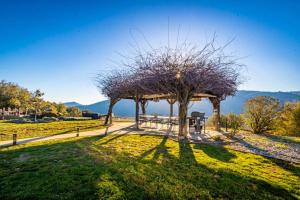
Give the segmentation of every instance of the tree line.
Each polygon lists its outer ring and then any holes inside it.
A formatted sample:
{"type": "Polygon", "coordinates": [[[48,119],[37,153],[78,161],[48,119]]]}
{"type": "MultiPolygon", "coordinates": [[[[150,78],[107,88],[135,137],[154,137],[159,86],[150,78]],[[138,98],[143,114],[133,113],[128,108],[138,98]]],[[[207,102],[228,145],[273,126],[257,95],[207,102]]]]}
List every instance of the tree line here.
{"type": "MultiPolygon", "coordinates": [[[[82,114],[79,108],[71,107],[67,107],[62,103],[58,103],[47,101],[43,99],[44,93],[39,90],[36,90],[32,92],[27,89],[22,87],[15,83],[9,82],[2,80],[0,83],[0,108],[3,109],[11,108],[12,109],[16,109],[22,114],[26,116],[30,115],[35,117],[34,118],[47,116],[48,117],[58,117],[62,116],[75,117],[81,116],[82,114]]],[[[2,112],[2,117],[4,117],[4,112],[2,112]]]]}

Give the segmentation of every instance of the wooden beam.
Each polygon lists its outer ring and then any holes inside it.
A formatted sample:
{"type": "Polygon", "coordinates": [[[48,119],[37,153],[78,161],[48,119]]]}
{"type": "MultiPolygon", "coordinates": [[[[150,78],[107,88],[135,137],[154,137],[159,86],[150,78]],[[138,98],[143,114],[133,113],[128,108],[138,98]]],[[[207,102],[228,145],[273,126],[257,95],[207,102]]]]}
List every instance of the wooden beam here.
{"type": "MultiPolygon", "coordinates": [[[[172,99],[176,99],[176,95],[172,94],[145,94],[139,99],[148,100],[155,100],[172,99]]],[[[200,100],[202,98],[213,98],[217,96],[215,96],[210,94],[202,93],[197,93],[193,95],[191,99],[200,100]]],[[[134,99],[137,97],[133,96],[125,96],[124,99],[134,99]]]]}

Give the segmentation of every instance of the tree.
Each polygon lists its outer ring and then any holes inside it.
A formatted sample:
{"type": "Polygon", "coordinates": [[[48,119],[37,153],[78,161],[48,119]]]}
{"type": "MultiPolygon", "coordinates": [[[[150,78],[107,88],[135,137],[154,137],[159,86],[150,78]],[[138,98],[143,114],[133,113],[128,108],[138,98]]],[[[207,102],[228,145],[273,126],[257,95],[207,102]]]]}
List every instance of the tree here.
{"type": "Polygon", "coordinates": [[[80,109],[76,107],[69,107],[67,108],[68,116],[73,117],[81,117],[82,115],[82,113],[80,109]]]}
{"type": "Polygon", "coordinates": [[[0,86],[0,103],[1,107],[4,107],[17,108],[20,106],[19,95],[19,91],[21,88],[16,84],[9,82],[1,81],[0,86]]]}
{"type": "Polygon", "coordinates": [[[38,89],[39,90],[34,91],[32,94],[32,99],[34,111],[35,118],[34,118],[36,122],[37,120],[37,116],[38,112],[41,112],[42,104],[43,106],[43,101],[42,96],[45,94],[43,93],[38,89]]]}
{"type": "Polygon", "coordinates": [[[179,137],[186,137],[187,133],[187,112],[188,106],[194,94],[201,93],[211,94],[215,96],[210,99],[214,107],[217,120],[216,129],[219,130],[220,110],[220,102],[230,95],[234,95],[240,82],[238,69],[241,65],[237,63],[235,59],[223,53],[225,47],[215,47],[214,39],[201,48],[184,44],[173,49],[168,47],[163,47],[143,52],[139,51],[130,59],[129,63],[123,63],[128,68],[114,73],[102,75],[98,77],[98,86],[101,90],[103,94],[109,97],[111,103],[109,109],[105,123],[111,114],[113,105],[120,99],[125,98],[130,98],[136,100],[136,123],[138,120],[138,104],[143,100],[143,96],[155,94],[167,94],[177,101],[179,106],[179,137]]]}
{"type": "Polygon", "coordinates": [[[284,106],[283,110],[282,111],[278,120],[278,131],[280,134],[289,135],[300,136],[300,102],[296,102],[292,103],[291,102],[287,102],[284,106]]]}
{"type": "Polygon", "coordinates": [[[67,109],[67,107],[62,103],[58,103],[60,104],[56,104],[56,108],[57,110],[58,116],[66,116],[68,114],[67,109]]]}
{"type": "Polygon", "coordinates": [[[3,108],[8,108],[6,107],[14,108],[18,109],[20,113],[20,109],[24,110],[25,112],[26,115],[29,108],[30,110],[30,106],[31,102],[30,103],[31,98],[31,94],[27,89],[23,88],[18,85],[14,83],[3,81],[1,81],[0,84],[0,107],[3,108]]]}
{"type": "Polygon", "coordinates": [[[275,123],[279,113],[280,109],[280,104],[278,100],[268,96],[259,96],[248,100],[245,104],[244,109],[244,115],[245,121],[246,123],[254,134],[260,134],[267,133],[275,129],[275,123]]]}
{"type": "Polygon", "coordinates": [[[44,116],[51,117],[57,117],[58,113],[56,105],[57,107],[57,104],[55,103],[43,101],[40,109],[42,113],[43,118],[44,116]]]}
{"type": "Polygon", "coordinates": [[[26,89],[22,88],[20,91],[19,95],[20,107],[24,112],[25,110],[25,115],[29,114],[28,113],[28,111],[31,107],[32,109],[31,100],[31,96],[30,92],[26,89]]]}

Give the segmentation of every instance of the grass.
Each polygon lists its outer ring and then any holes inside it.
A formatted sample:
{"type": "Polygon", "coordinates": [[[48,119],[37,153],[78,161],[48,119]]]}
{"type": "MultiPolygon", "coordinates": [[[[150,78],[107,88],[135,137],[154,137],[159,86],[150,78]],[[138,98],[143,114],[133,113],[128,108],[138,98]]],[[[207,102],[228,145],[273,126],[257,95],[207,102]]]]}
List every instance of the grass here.
{"type": "Polygon", "coordinates": [[[0,199],[296,199],[300,199],[300,165],[294,165],[248,153],[243,153],[223,148],[206,145],[179,143],[162,136],[122,135],[89,137],[47,141],[8,147],[0,149],[0,199]]]}
{"type": "Polygon", "coordinates": [[[103,121],[97,120],[90,120],[68,121],[61,121],[45,123],[24,123],[20,124],[7,121],[0,120],[0,141],[10,140],[12,139],[12,135],[13,133],[17,133],[17,137],[20,138],[27,138],[39,136],[44,136],[60,134],[67,133],[75,132],[77,127],[79,127],[81,131],[82,130],[86,131],[89,130],[93,130],[101,128],[103,128],[103,121]]]}
{"type": "Polygon", "coordinates": [[[293,136],[283,136],[273,135],[268,137],[272,138],[277,139],[277,140],[285,142],[300,144],[300,137],[298,136],[299,137],[293,136]]]}

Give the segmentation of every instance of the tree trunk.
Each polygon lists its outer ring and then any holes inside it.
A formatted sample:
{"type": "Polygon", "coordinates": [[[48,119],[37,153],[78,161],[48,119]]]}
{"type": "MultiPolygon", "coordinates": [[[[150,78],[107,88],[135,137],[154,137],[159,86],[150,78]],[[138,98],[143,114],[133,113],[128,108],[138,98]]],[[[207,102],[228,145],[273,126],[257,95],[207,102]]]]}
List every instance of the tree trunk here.
{"type": "Polygon", "coordinates": [[[220,127],[220,102],[218,102],[218,105],[217,103],[215,110],[216,108],[216,120],[215,129],[216,131],[220,131],[221,130],[220,127]]]}
{"type": "Polygon", "coordinates": [[[147,100],[142,100],[141,103],[142,114],[145,115],[146,115],[146,106],[147,100]]]}
{"type": "Polygon", "coordinates": [[[35,106],[35,119],[34,117],[36,123],[37,119],[37,108],[35,106]]]}
{"type": "Polygon", "coordinates": [[[5,108],[3,108],[2,111],[2,120],[4,120],[5,110],[5,108]]]}
{"type": "Polygon", "coordinates": [[[221,130],[220,127],[220,100],[217,98],[211,98],[210,101],[212,102],[214,111],[215,121],[215,129],[216,131],[220,131],[221,130]]]}
{"type": "Polygon", "coordinates": [[[110,102],[107,114],[105,118],[104,125],[108,125],[108,121],[109,119],[109,124],[112,124],[112,113],[113,107],[117,102],[118,101],[114,99],[110,99],[110,102]]]}
{"type": "Polygon", "coordinates": [[[184,137],[184,139],[187,135],[187,107],[188,103],[179,103],[179,135],[177,135],[181,138],[184,137]]]}
{"type": "Polygon", "coordinates": [[[136,95],[135,100],[136,106],[135,121],[136,125],[136,129],[139,129],[139,97],[140,96],[136,95]]]}

